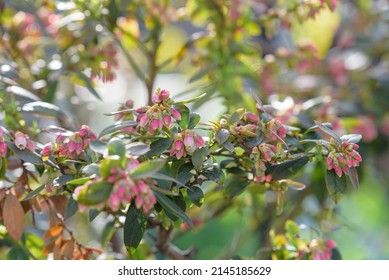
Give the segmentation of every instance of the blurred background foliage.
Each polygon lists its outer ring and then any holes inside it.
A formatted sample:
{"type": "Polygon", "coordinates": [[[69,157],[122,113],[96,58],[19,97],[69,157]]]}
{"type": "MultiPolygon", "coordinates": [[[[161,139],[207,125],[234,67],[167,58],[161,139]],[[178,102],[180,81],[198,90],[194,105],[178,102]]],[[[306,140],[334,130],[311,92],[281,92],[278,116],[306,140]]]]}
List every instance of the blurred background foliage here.
{"type": "MultiPolygon", "coordinates": [[[[268,257],[262,245],[268,241],[270,228],[281,234],[286,221],[291,218],[301,225],[301,235],[311,239],[321,235],[335,240],[344,259],[389,259],[389,155],[388,151],[389,119],[389,0],[328,1],[238,0],[170,0],[113,0],[65,1],[43,0],[0,0],[0,112],[0,122],[11,128],[34,134],[43,142],[47,142],[50,137],[38,128],[52,124],[73,129],[84,123],[99,131],[113,120],[103,114],[116,109],[120,103],[133,98],[137,107],[149,103],[151,95],[158,87],[167,88],[179,99],[207,92],[207,97],[196,102],[193,107],[200,113],[203,120],[213,119],[221,113],[242,107],[255,110],[253,95],[280,111],[279,118],[291,125],[311,126],[307,116],[322,122],[331,122],[338,133],[362,133],[361,153],[365,161],[360,169],[361,183],[359,191],[348,191],[342,202],[336,206],[328,199],[323,176],[323,167],[311,164],[307,172],[299,175],[307,186],[304,191],[290,193],[290,198],[280,215],[275,215],[274,198],[270,194],[257,197],[250,192],[237,196],[227,208],[214,216],[213,210],[220,209],[224,192],[205,197],[205,208],[191,210],[191,217],[198,220],[196,229],[188,231],[183,227],[174,235],[174,242],[179,248],[198,247],[197,259],[227,258],[259,258],[268,257]],[[40,100],[56,104],[62,113],[47,107],[32,113],[27,105],[40,100]]],[[[80,214],[72,222],[75,227],[83,228],[80,238],[96,244],[107,221],[101,216],[87,229],[83,222],[87,217],[80,214]]],[[[151,255],[149,245],[144,243],[133,258],[163,258],[151,255]]],[[[41,240],[26,236],[31,248],[44,246],[41,240]]],[[[114,248],[105,257],[116,258],[114,248]]],[[[1,259],[8,253],[0,250],[1,259]]]]}

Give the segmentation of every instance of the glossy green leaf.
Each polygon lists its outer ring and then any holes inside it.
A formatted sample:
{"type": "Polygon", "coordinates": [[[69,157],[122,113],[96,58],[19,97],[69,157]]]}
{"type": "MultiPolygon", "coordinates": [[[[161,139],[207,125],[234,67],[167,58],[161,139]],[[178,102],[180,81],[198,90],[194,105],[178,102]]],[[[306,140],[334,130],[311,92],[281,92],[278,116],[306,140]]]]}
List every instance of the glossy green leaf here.
{"type": "Polygon", "coordinates": [[[190,118],[188,126],[188,129],[194,129],[197,125],[199,122],[201,118],[199,113],[195,113],[195,112],[190,114],[190,118]]]}
{"type": "Polygon", "coordinates": [[[362,137],[362,135],[360,134],[346,134],[348,135],[344,135],[339,138],[343,141],[346,141],[352,143],[357,143],[361,141],[362,137]]]}
{"type": "Polygon", "coordinates": [[[146,230],[147,222],[147,218],[145,214],[134,206],[136,205],[132,203],[128,210],[126,214],[126,219],[124,225],[124,232],[123,237],[125,246],[129,254],[134,254],[141,241],[146,230]]]}
{"type": "Polygon", "coordinates": [[[107,149],[108,144],[106,142],[98,140],[91,140],[90,139],[89,144],[90,149],[97,153],[104,154],[107,149]]]}
{"type": "Polygon", "coordinates": [[[44,164],[40,156],[35,152],[33,152],[27,149],[21,150],[16,147],[13,142],[6,141],[7,146],[12,150],[17,157],[26,162],[27,162],[38,165],[44,164]]]}
{"type": "Polygon", "coordinates": [[[194,187],[188,188],[187,193],[188,197],[195,205],[199,207],[203,204],[204,200],[204,194],[201,188],[196,186],[194,187]]]}
{"type": "Polygon", "coordinates": [[[359,188],[359,181],[357,172],[355,167],[350,167],[349,169],[348,167],[349,175],[348,173],[351,182],[357,191],[359,188]]]}
{"type": "Polygon", "coordinates": [[[71,180],[66,183],[68,185],[82,185],[87,182],[93,179],[95,177],[91,176],[93,177],[87,177],[79,178],[71,180]]]}
{"type": "Polygon", "coordinates": [[[175,183],[179,186],[184,187],[186,187],[185,184],[183,184],[179,181],[167,175],[159,173],[156,173],[152,175],[151,174],[150,178],[160,180],[170,181],[175,183]]]}
{"type": "Polygon", "coordinates": [[[243,108],[237,110],[232,114],[230,116],[227,120],[227,125],[233,125],[239,121],[244,115],[246,112],[247,111],[243,108]]]}
{"type": "Polygon", "coordinates": [[[63,186],[67,184],[67,182],[71,181],[73,178],[73,176],[68,174],[64,174],[66,175],[62,175],[58,177],[53,180],[53,186],[58,187],[63,186]]]}
{"type": "Polygon", "coordinates": [[[345,176],[339,177],[336,174],[334,170],[327,170],[325,178],[327,189],[329,193],[329,194],[336,204],[337,203],[341,200],[341,197],[342,199],[344,193],[345,193],[347,181],[345,176]]]}
{"type": "Polygon", "coordinates": [[[201,99],[206,96],[206,93],[204,93],[196,97],[189,99],[188,99],[181,101],[176,102],[176,104],[180,104],[179,103],[183,104],[192,103],[201,99]]]}
{"type": "Polygon", "coordinates": [[[89,222],[91,222],[102,212],[96,209],[90,209],[88,214],[88,218],[89,222]]]}
{"type": "Polygon", "coordinates": [[[340,137],[332,130],[326,126],[316,121],[315,122],[315,123],[321,131],[322,130],[325,133],[332,137],[333,138],[339,143],[343,142],[342,141],[340,137]]]}
{"type": "Polygon", "coordinates": [[[151,176],[157,173],[166,163],[166,161],[162,159],[154,159],[156,160],[146,161],[141,163],[137,168],[133,170],[131,174],[130,174],[132,178],[136,179],[141,178],[146,178],[151,176]]]}
{"type": "Polygon", "coordinates": [[[110,134],[119,131],[124,128],[134,126],[136,126],[138,123],[134,121],[123,121],[125,122],[120,122],[113,125],[111,125],[103,129],[100,133],[98,137],[99,138],[100,138],[108,134],[110,134]]]}
{"type": "Polygon", "coordinates": [[[103,247],[106,247],[111,239],[112,239],[113,235],[114,234],[116,229],[115,226],[115,220],[112,220],[108,222],[107,223],[104,227],[101,234],[100,241],[103,247]]]}
{"type": "Polygon", "coordinates": [[[99,181],[100,182],[95,182],[91,184],[89,184],[83,187],[78,197],[77,201],[81,204],[88,206],[92,206],[104,201],[109,197],[113,188],[113,185],[107,182],[99,181]]]}
{"type": "Polygon", "coordinates": [[[172,144],[174,140],[173,138],[162,138],[150,144],[150,150],[147,154],[148,157],[150,158],[156,155],[159,155],[169,149],[172,144]]]}
{"type": "Polygon", "coordinates": [[[45,102],[39,101],[28,103],[24,105],[23,106],[21,110],[24,112],[29,113],[42,117],[54,117],[58,119],[61,119],[66,117],[59,107],[53,104],[45,102]]]}
{"type": "Polygon", "coordinates": [[[126,145],[126,149],[129,154],[135,156],[141,156],[147,154],[150,150],[150,146],[141,142],[135,142],[126,145]]]}
{"type": "Polygon", "coordinates": [[[175,106],[178,111],[179,111],[181,115],[181,119],[179,120],[177,120],[177,122],[181,129],[187,129],[189,124],[190,118],[190,110],[186,106],[182,104],[179,104],[175,106]]]}
{"type": "Polygon", "coordinates": [[[215,134],[215,139],[220,145],[226,142],[228,139],[230,135],[230,132],[226,129],[222,129],[218,130],[215,134]]]}
{"type": "Polygon", "coordinates": [[[224,179],[224,174],[222,170],[216,166],[207,166],[209,167],[204,168],[201,174],[208,179],[213,181],[217,183],[222,183],[224,179]]]}
{"type": "Polygon", "coordinates": [[[44,190],[45,188],[45,184],[44,184],[40,186],[27,194],[22,200],[25,201],[30,199],[34,197],[44,190]]]}
{"type": "Polygon", "coordinates": [[[162,208],[166,210],[171,214],[172,214],[186,222],[188,224],[193,228],[194,227],[193,223],[190,219],[180,207],[169,198],[165,195],[157,191],[153,191],[156,197],[158,202],[162,207],[162,208]]]}
{"type": "Polygon", "coordinates": [[[74,200],[72,196],[70,196],[68,201],[66,205],[64,218],[67,219],[73,216],[78,210],[78,202],[74,200]]]}
{"type": "Polygon", "coordinates": [[[266,175],[271,175],[273,180],[279,180],[288,178],[292,177],[303,167],[307,164],[309,160],[308,157],[304,156],[303,157],[293,160],[288,161],[268,167],[266,171],[266,175]]]}
{"type": "Polygon", "coordinates": [[[88,176],[98,176],[100,174],[99,165],[95,163],[93,163],[85,166],[81,169],[82,173],[88,176]]]}
{"type": "Polygon", "coordinates": [[[17,86],[10,86],[6,88],[6,92],[11,93],[19,97],[33,101],[40,101],[40,99],[38,96],[31,92],[21,87],[17,86]]]}
{"type": "Polygon", "coordinates": [[[208,155],[209,151],[209,149],[208,147],[204,147],[196,150],[195,151],[192,156],[192,163],[196,170],[200,170],[203,164],[203,163],[208,155]]]}

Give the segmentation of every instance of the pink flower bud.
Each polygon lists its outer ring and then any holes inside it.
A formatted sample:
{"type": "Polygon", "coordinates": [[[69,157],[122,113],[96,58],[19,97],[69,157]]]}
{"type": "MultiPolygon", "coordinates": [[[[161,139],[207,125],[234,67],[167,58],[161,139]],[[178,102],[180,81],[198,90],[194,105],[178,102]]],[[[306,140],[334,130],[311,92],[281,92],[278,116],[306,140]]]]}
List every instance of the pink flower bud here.
{"type": "Polygon", "coordinates": [[[156,94],[155,93],[152,97],[152,101],[155,103],[160,103],[161,101],[160,97],[156,94]]]}
{"type": "Polygon", "coordinates": [[[192,135],[188,134],[186,135],[185,136],[184,141],[184,145],[188,147],[194,146],[194,139],[192,135]]]}
{"type": "Polygon", "coordinates": [[[171,116],[177,120],[181,120],[181,116],[180,112],[176,109],[173,109],[171,114],[173,115],[171,116]]]}
{"type": "Polygon", "coordinates": [[[1,141],[0,142],[0,155],[1,157],[5,157],[7,153],[7,147],[5,142],[1,141]]]}
{"type": "Polygon", "coordinates": [[[333,162],[333,158],[329,157],[327,159],[327,169],[330,170],[333,168],[333,164],[332,166],[333,162]]]}
{"type": "Polygon", "coordinates": [[[335,164],[333,167],[337,176],[340,177],[342,176],[342,170],[339,166],[338,164],[335,164]]]}
{"type": "Polygon", "coordinates": [[[141,196],[137,196],[135,200],[135,204],[138,209],[140,209],[143,203],[143,198],[141,196]]]}
{"type": "Polygon", "coordinates": [[[61,134],[59,134],[56,139],[56,143],[61,144],[62,144],[64,140],[64,136],[61,134]]]}
{"type": "Polygon", "coordinates": [[[251,112],[247,113],[247,117],[250,122],[258,122],[260,120],[259,116],[253,113],[249,113],[251,112]]]}
{"type": "Polygon", "coordinates": [[[176,155],[177,159],[181,159],[179,158],[183,157],[184,153],[184,150],[183,149],[178,151],[177,150],[176,155]]]}
{"type": "Polygon", "coordinates": [[[76,153],[79,154],[83,151],[83,144],[82,143],[78,143],[76,146],[76,153]]]}
{"type": "Polygon", "coordinates": [[[88,134],[89,128],[88,126],[84,125],[83,125],[80,130],[79,133],[82,137],[86,136],[88,134]]]}
{"type": "Polygon", "coordinates": [[[162,130],[164,123],[165,122],[161,119],[159,119],[158,122],[158,129],[161,130],[162,130]]]}
{"type": "Polygon", "coordinates": [[[164,122],[166,127],[170,127],[171,123],[171,116],[169,115],[165,115],[164,118],[164,122]]]}
{"type": "Polygon", "coordinates": [[[150,128],[153,130],[156,130],[158,128],[159,124],[159,120],[155,119],[153,119],[150,124],[150,128]]]}
{"type": "Polygon", "coordinates": [[[162,91],[161,89],[160,95],[162,99],[167,99],[171,96],[170,95],[169,91],[168,91],[164,89],[162,91]]]}
{"type": "Polygon", "coordinates": [[[199,147],[203,147],[204,143],[205,143],[204,139],[200,136],[197,136],[196,141],[196,146],[199,147]]]}
{"type": "Polygon", "coordinates": [[[145,114],[143,114],[140,118],[139,125],[140,127],[144,127],[148,122],[148,120],[149,120],[147,115],[145,114]]]}
{"type": "Polygon", "coordinates": [[[177,150],[181,150],[183,146],[183,142],[180,140],[176,140],[174,143],[174,148],[177,150]]]}
{"type": "Polygon", "coordinates": [[[71,152],[75,151],[77,147],[76,143],[72,140],[71,139],[68,143],[68,151],[71,152]]]}
{"type": "Polygon", "coordinates": [[[149,189],[147,185],[143,182],[140,182],[138,185],[138,187],[140,191],[140,193],[148,193],[149,189]]]}
{"type": "Polygon", "coordinates": [[[27,141],[26,137],[22,134],[22,135],[15,138],[15,144],[18,149],[23,150],[25,149],[27,145],[27,141]]]}

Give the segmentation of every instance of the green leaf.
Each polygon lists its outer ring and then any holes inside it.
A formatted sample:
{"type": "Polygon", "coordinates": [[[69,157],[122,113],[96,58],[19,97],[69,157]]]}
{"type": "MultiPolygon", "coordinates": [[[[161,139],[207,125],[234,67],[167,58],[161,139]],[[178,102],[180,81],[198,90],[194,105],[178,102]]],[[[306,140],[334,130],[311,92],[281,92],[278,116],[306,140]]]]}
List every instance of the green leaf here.
{"type": "Polygon", "coordinates": [[[187,129],[189,124],[190,116],[190,110],[186,106],[182,104],[179,104],[175,106],[179,111],[181,115],[181,120],[177,120],[177,122],[181,129],[187,129]]]}
{"type": "Polygon", "coordinates": [[[110,134],[118,131],[124,128],[132,126],[136,126],[138,123],[134,121],[123,121],[125,122],[120,122],[113,125],[111,125],[103,129],[100,133],[98,137],[99,138],[108,134],[110,134]]]}
{"type": "Polygon", "coordinates": [[[342,260],[341,254],[340,253],[338,249],[336,248],[334,248],[332,249],[331,260],[342,260]]]}
{"type": "Polygon", "coordinates": [[[188,164],[182,164],[184,165],[180,166],[178,173],[177,178],[178,181],[185,185],[187,183],[191,180],[194,175],[192,172],[189,171],[193,170],[193,165],[190,163],[186,163],[188,164]]]}
{"type": "Polygon", "coordinates": [[[228,139],[230,135],[230,132],[226,129],[222,129],[218,130],[215,134],[215,139],[220,145],[226,142],[228,139]]]}
{"type": "Polygon", "coordinates": [[[34,197],[39,194],[39,193],[45,189],[45,184],[44,184],[40,186],[27,194],[22,200],[23,201],[29,200],[30,199],[34,197]]]}
{"type": "Polygon", "coordinates": [[[356,143],[360,142],[361,138],[362,140],[362,135],[360,134],[346,134],[348,135],[344,135],[339,138],[343,141],[346,141],[350,143],[356,143]]]}
{"type": "Polygon", "coordinates": [[[339,177],[336,174],[334,170],[327,170],[325,178],[327,189],[329,193],[329,194],[336,204],[337,203],[341,200],[341,199],[344,193],[345,193],[347,181],[345,176],[339,177]]]}
{"type": "Polygon", "coordinates": [[[169,181],[176,183],[177,185],[183,187],[187,187],[179,181],[167,175],[159,173],[156,173],[152,175],[151,174],[150,178],[158,180],[162,180],[169,181]]]}
{"type": "Polygon", "coordinates": [[[129,154],[135,156],[141,156],[147,154],[150,150],[150,146],[145,144],[141,142],[135,142],[127,145],[126,144],[126,149],[129,154]]]}
{"type": "Polygon", "coordinates": [[[111,239],[112,239],[113,234],[114,234],[116,229],[115,228],[115,220],[112,220],[108,222],[104,227],[101,234],[100,241],[103,247],[106,247],[111,239]]]}
{"type": "Polygon", "coordinates": [[[105,142],[98,140],[91,140],[90,139],[89,144],[90,149],[97,153],[104,154],[107,149],[108,144],[105,142]]]}
{"type": "Polygon", "coordinates": [[[112,168],[116,168],[121,166],[121,161],[119,157],[120,156],[111,156],[105,159],[100,162],[99,172],[101,176],[105,179],[109,177],[111,173],[112,168]]]}
{"type": "Polygon", "coordinates": [[[81,204],[88,206],[92,206],[104,201],[108,198],[112,191],[113,187],[113,185],[107,182],[99,181],[100,182],[95,182],[84,186],[81,191],[78,197],[77,201],[81,204]]]}
{"type": "Polygon", "coordinates": [[[163,208],[171,214],[179,218],[180,218],[193,228],[194,226],[191,220],[190,219],[180,207],[176,204],[169,198],[163,194],[159,193],[158,191],[154,191],[154,193],[156,197],[158,202],[163,208]]]}
{"type": "Polygon", "coordinates": [[[74,200],[72,196],[71,195],[66,205],[64,218],[67,219],[73,216],[78,210],[78,205],[77,201],[74,200]]]}
{"type": "Polygon", "coordinates": [[[96,209],[92,209],[90,210],[89,211],[89,222],[91,222],[102,212],[96,209]]]}
{"type": "Polygon", "coordinates": [[[63,186],[67,184],[67,182],[71,181],[73,178],[73,176],[72,175],[64,174],[66,175],[62,175],[58,177],[53,180],[53,186],[58,187],[63,186]]]}
{"type": "Polygon", "coordinates": [[[188,125],[188,129],[194,129],[199,122],[201,118],[199,113],[198,113],[195,112],[190,114],[190,120],[188,125]]]}
{"type": "Polygon", "coordinates": [[[201,207],[204,201],[204,194],[201,188],[199,187],[191,187],[193,188],[188,188],[187,193],[188,197],[196,206],[201,207]]]}
{"type": "Polygon", "coordinates": [[[29,113],[42,117],[54,117],[58,119],[61,119],[66,117],[66,116],[61,110],[59,107],[53,104],[45,102],[39,101],[34,102],[28,103],[23,106],[21,110],[24,112],[29,113]]]}
{"type": "Polygon", "coordinates": [[[266,175],[271,175],[273,180],[279,180],[289,178],[296,174],[299,170],[307,164],[309,160],[307,156],[303,156],[303,157],[293,160],[288,161],[268,167],[266,171],[266,175]]]}
{"type": "Polygon", "coordinates": [[[1,181],[4,177],[6,173],[7,169],[7,161],[6,157],[0,157],[0,179],[1,181]]]}
{"type": "Polygon", "coordinates": [[[195,151],[192,156],[192,163],[196,170],[200,170],[203,164],[203,163],[207,156],[209,152],[209,148],[208,147],[204,147],[196,150],[195,151]]]}
{"type": "Polygon", "coordinates": [[[213,181],[217,183],[222,183],[224,178],[224,174],[222,170],[216,166],[209,166],[203,170],[201,174],[208,179],[213,181]]]}
{"type": "Polygon", "coordinates": [[[6,88],[6,92],[11,93],[19,97],[34,101],[40,101],[40,99],[38,96],[31,92],[21,87],[17,86],[10,86],[6,88]]]}
{"type": "Polygon", "coordinates": [[[359,188],[359,181],[357,172],[355,167],[350,167],[349,169],[348,167],[349,175],[348,173],[351,182],[357,191],[359,188]]]}
{"type": "Polygon", "coordinates": [[[333,138],[339,143],[343,142],[342,141],[340,137],[332,130],[326,126],[316,121],[315,122],[315,123],[321,131],[322,130],[325,133],[332,137],[333,138]]]}
{"type": "Polygon", "coordinates": [[[98,176],[100,173],[99,169],[99,165],[95,163],[93,163],[85,166],[81,169],[82,173],[88,176],[98,176]]]}
{"type": "Polygon", "coordinates": [[[147,157],[151,158],[153,156],[162,154],[164,152],[169,149],[174,140],[173,138],[163,138],[151,143],[150,147],[150,151],[147,153],[147,157]]]}
{"type": "Polygon", "coordinates": [[[290,236],[295,238],[300,232],[299,226],[293,221],[288,219],[285,225],[285,229],[290,236]]]}
{"type": "Polygon", "coordinates": [[[91,81],[90,78],[83,73],[81,72],[77,72],[79,73],[76,73],[79,78],[81,78],[81,79],[86,87],[90,92],[95,97],[101,101],[102,101],[101,97],[100,96],[93,86],[91,81]]]}
{"type": "Polygon", "coordinates": [[[156,160],[146,161],[141,163],[137,168],[133,170],[130,176],[135,179],[142,178],[146,178],[151,176],[157,173],[166,163],[166,161],[162,159],[154,159],[156,160]]]}
{"type": "Polygon", "coordinates": [[[134,203],[132,203],[128,210],[126,214],[126,219],[124,225],[124,232],[123,236],[124,240],[124,243],[129,254],[134,254],[141,241],[146,230],[147,222],[147,217],[143,212],[136,208],[134,203]]]}
{"type": "Polygon", "coordinates": [[[95,177],[93,176],[91,177],[87,177],[79,178],[71,180],[66,183],[68,185],[82,185],[87,182],[93,179],[95,177]]]}
{"type": "Polygon", "coordinates": [[[204,93],[196,97],[189,99],[188,99],[181,101],[176,102],[176,104],[183,104],[192,103],[200,99],[201,99],[206,96],[206,93],[204,93]]]}
{"type": "Polygon", "coordinates": [[[233,144],[230,142],[228,141],[224,143],[223,146],[223,147],[232,153],[234,152],[235,148],[233,144]]]}
{"type": "Polygon", "coordinates": [[[16,147],[13,142],[6,141],[7,146],[14,152],[17,157],[26,162],[28,162],[37,165],[42,165],[43,163],[40,156],[35,152],[33,152],[27,149],[21,150],[16,147]]]}
{"type": "Polygon", "coordinates": [[[107,147],[108,151],[108,155],[112,156],[115,155],[119,156],[121,158],[125,157],[126,153],[126,149],[124,144],[123,141],[117,138],[112,138],[108,143],[107,147]]]}
{"type": "Polygon", "coordinates": [[[243,108],[236,110],[227,120],[227,125],[231,126],[238,122],[244,115],[246,112],[247,111],[243,108]]]}
{"type": "Polygon", "coordinates": [[[249,184],[247,181],[240,179],[233,179],[227,184],[226,189],[229,195],[230,200],[231,199],[236,196],[242,193],[249,184]]]}

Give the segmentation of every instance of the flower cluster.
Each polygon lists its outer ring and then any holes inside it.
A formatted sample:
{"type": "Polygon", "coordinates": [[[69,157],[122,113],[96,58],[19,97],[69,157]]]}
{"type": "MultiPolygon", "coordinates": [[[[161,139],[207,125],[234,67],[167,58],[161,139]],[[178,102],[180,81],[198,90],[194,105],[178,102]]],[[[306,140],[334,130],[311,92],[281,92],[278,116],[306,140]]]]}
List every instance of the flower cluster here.
{"type": "MultiPolygon", "coordinates": [[[[146,213],[148,213],[156,203],[156,198],[149,187],[155,185],[155,181],[147,179],[132,179],[129,173],[140,164],[135,158],[129,157],[125,170],[118,167],[111,168],[109,176],[106,178],[98,177],[86,183],[82,186],[76,188],[73,197],[77,200],[81,192],[84,188],[88,188],[95,183],[105,181],[113,185],[112,191],[106,201],[94,206],[98,208],[103,208],[105,205],[114,211],[118,211],[122,206],[125,207],[131,202],[135,203],[136,208],[141,210],[146,213]]],[[[81,204],[81,209],[84,208],[81,204]]]]}
{"type": "Polygon", "coordinates": [[[79,131],[65,138],[62,134],[58,135],[54,143],[49,143],[45,145],[41,152],[42,158],[43,160],[47,160],[49,155],[65,156],[70,159],[77,159],[82,152],[89,147],[89,140],[95,140],[96,138],[95,134],[92,131],[87,125],[83,125],[79,131]]]}
{"type": "Polygon", "coordinates": [[[311,256],[313,260],[330,260],[332,256],[332,249],[336,247],[336,243],[332,240],[329,239],[324,242],[323,240],[314,239],[309,243],[309,248],[311,252],[311,256]]]}
{"type": "Polygon", "coordinates": [[[348,168],[357,167],[362,160],[362,158],[356,150],[360,147],[356,144],[347,142],[348,141],[344,141],[338,145],[330,145],[330,151],[327,158],[327,169],[330,170],[334,169],[335,173],[340,177],[342,176],[342,173],[348,174],[348,168]]]}
{"type": "Polygon", "coordinates": [[[195,132],[191,130],[187,129],[186,130],[182,130],[181,133],[176,133],[174,136],[174,141],[170,150],[170,156],[174,156],[174,155],[179,159],[186,156],[187,154],[191,155],[196,149],[203,147],[205,142],[203,138],[195,132]]]}
{"type": "Polygon", "coordinates": [[[254,162],[254,166],[256,170],[256,175],[255,173],[254,181],[263,183],[264,182],[270,182],[271,180],[271,175],[265,175],[266,167],[265,163],[269,163],[273,164],[276,162],[277,156],[277,151],[276,146],[269,144],[263,143],[258,146],[253,148],[251,152],[250,157],[254,162]]]}
{"type": "Polygon", "coordinates": [[[162,130],[164,126],[169,129],[173,118],[177,120],[181,120],[181,116],[180,112],[176,109],[172,107],[173,103],[174,103],[170,96],[169,91],[165,90],[158,89],[155,95],[153,95],[152,100],[154,104],[153,106],[142,107],[136,110],[136,112],[138,115],[136,120],[139,124],[139,131],[145,133],[153,134],[162,130]]]}
{"type": "Polygon", "coordinates": [[[7,153],[7,148],[4,137],[3,136],[3,131],[1,127],[0,128],[0,157],[5,157],[7,153]]]}
{"type": "Polygon", "coordinates": [[[114,69],[118,67],[119,63],[117,57],[119,52],[117,46],[112,42],[107,42],[99,46],[94,44],[89,51],[88,49],[88,59],[91,60],[89,64],[91,68],[91,79],[100,79],[104,82],[109,82],[114,80],[115,76],[114,69]]]}
{"type": "Polygon", "coordinates": [[[268,140],[275,141],[277,141],[281,139],[285,139],[286,135],[286,131],[287,132],[285,127],[279,120],[275,119],[271,119],[269,122],[265,123],[263,128],[264,132],[264,138],[268,140]]]}
{"type": "Polygon", "coordinates": [[[23,133],[19,131],[16,131],[14,134],[14,143],[17,148],[21,150],[25,150],[26,148],[31,151],[34,151],[35,147],[35,146],[34,142],[30,140],[28,135],[23,133]]]}

